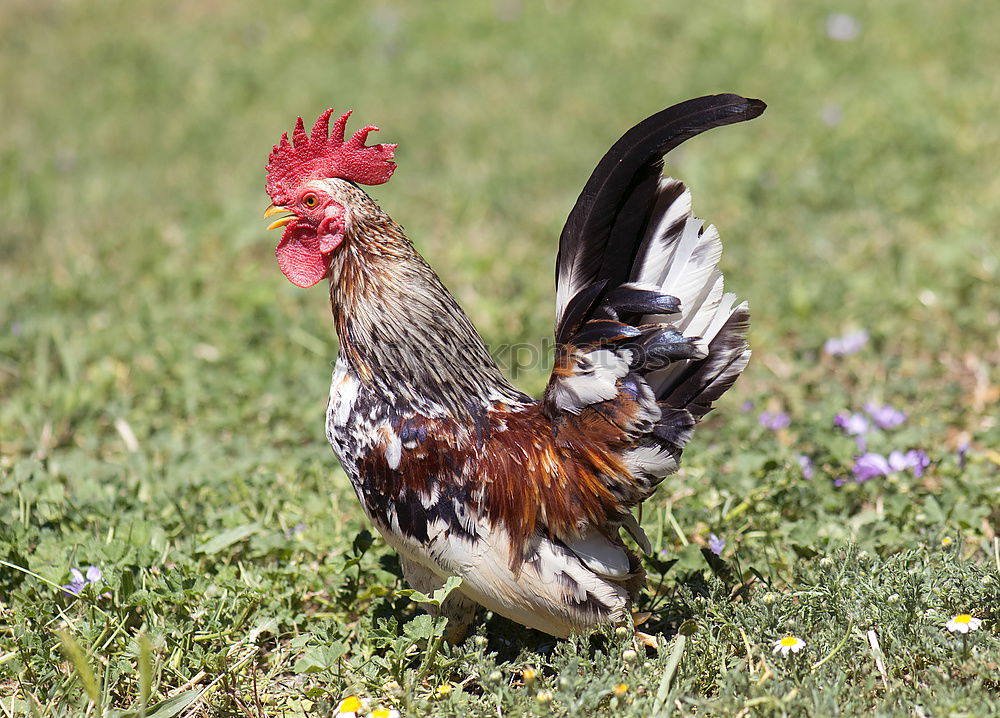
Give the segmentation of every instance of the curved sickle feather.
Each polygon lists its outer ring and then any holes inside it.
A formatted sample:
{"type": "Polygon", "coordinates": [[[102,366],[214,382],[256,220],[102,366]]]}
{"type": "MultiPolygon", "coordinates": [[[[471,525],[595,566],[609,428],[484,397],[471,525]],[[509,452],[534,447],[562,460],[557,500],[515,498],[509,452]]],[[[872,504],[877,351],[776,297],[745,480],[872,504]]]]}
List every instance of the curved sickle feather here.
{"type": "Polygon", "coordinates": [[[580,289],[597,281],[607,280],[606,287],[615,287],[626,282],[639,247],[637,235],[648,219],[656,193],[664,155],[688,139],[712,128],[751,120],[762,114],[766,107],[764,102],[732,94],[720,94],[688,100],[654,114],[629,130],[613,145],[596,167],[569,215],[561,235],[557,263],[557,335],[567,303],[580,289]]]}

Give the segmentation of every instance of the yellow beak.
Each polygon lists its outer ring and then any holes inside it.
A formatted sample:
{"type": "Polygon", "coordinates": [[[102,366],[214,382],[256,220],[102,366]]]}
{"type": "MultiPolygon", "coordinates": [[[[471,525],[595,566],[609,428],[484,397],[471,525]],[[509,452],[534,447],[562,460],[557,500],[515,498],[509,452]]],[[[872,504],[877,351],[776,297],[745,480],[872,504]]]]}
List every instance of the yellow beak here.
{"type": "MultiPolygon", "coordinates": [[[[269,230],[284,226],[298,217],[293,213],[274,221],[266,228],[269,230]]],[[[267,218],[276,214],[289,211],[286,207],[272,204],[265,211],[263,217],[267,218]]]]}

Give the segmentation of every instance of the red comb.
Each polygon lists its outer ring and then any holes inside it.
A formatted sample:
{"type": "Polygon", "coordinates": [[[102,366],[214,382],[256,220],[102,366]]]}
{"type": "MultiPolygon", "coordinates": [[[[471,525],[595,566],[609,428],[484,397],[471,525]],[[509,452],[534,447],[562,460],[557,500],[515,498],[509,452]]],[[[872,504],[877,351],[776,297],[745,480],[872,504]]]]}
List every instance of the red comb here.
{"type": "Polygon", "coordinates": [[[388,181],[397,166],[392,161],[396,144],[365,145],[368,133],[379,129],[371,124],[357,131],[349,140],[345,141],[345,125],[352,111],[347,111],[337,120],[328,136],[329,120],[334,109],[329,108],[319,116],[309,136],[305,133],[302,117],[298,118],[290,143],[287,132],[283,134],[280,143],[274,146],[268,160],[266,189],[275,205],[284,205],[293,202],[296,188],[304,182],[319,178],[340,178],[366,185],[378,185],[388,181]]]}

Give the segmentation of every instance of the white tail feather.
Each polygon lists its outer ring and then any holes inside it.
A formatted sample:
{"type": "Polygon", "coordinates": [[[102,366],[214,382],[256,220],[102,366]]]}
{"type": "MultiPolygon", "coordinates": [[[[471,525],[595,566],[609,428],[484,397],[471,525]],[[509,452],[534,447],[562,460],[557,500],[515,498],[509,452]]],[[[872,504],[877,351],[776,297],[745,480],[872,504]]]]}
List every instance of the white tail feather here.
{"type": "MultiPolygon", "coordinates": [[[[639,261],[633,271],[634,282],[655,288],[662,293],[677,297],[680,301],[680,314],[668,316],[660,315],[643,317],[644,322],[669,322],[686,336],[700,337],[699,347],[705,349],[723,327],[734,311],[735,295],[724,293],[724,278],[717,265],[721,257],[722,245],[716,226],[710,225],[702,231],[703,221],[691,215],[691,192],[675,179],[663,178],[660,183],[658,197],[639,261]]],[[[657,395],[687,366],[688,362],[680,362],[647,376],[650,386],[657,395]]]]}
{"type": "Polygon", "coordinates": [[[710,225],[702,232],[703,221],[691,215],[691,192],[685,188],[678,196],[679,181],[665,177],[660,181],[659,195],[644,257],[633,273],[635,281],[654,286],[661,292],[679,298],[682,312],[672,323],[687,336],[701,336],[707,341],[711,341],[702,332],[712,324],[723,293],[722,273],[716,268],[722,252],[722,245],[716,226],[710,225]]]}
{"type": "Polygon", "coordinates": [[[633,273],[635,279],[649,285],[659,288],[667,273],[677,247],[676,234],[669,231],[691,213],[691,192],[684,188],[678,196],[674,196],[682,184],[675,180],[661,179],[660,186],[652,217],[657,219],[651,220],[643,243],[645,257],[636,267],[633,273]]]}

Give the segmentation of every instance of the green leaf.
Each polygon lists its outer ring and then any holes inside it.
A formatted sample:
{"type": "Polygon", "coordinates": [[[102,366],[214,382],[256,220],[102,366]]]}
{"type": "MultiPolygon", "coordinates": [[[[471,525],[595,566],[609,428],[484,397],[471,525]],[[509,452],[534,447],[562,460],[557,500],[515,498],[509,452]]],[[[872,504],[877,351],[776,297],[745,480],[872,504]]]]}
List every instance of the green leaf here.
{"type": "Polygon", "coordinates": [[[146,718],[172,718],[180,713],[195,701],[200,696],[200,691],[193,689],[167,699],[155,705],[146,714],[146,718]]]}
{"type": "Polygon", "coordinates": [[[139,639],[139,654],[138,658],[139,680],[139,696],[140,704],[139,713],[140,717],[146,715],[147,711],[147,706],[151,691],[153,669],[152,660],[152,653],[151,642],[147,634],[143,634],[139,639]]]}
{"type": "Polygon", "coordinates": [[[691,636],[698,632],[699,628],[698,623],[693,619],[686,619],[681,625],[677,632],[683,636],[691,636]]]}
{"type": "Polygon", "coordinates": [[[203,543],[196,548],[196,552],[211,555],[218,553],[231,545],[243,540],[256,533],[261,529],[261,525],[257,523],[252,523],[235,527],[222,532],[211,539],[203,543]]]}
{"type": "Polygon", "coordinates": [[[317,673],[334,667],[339,659],[346,652],[346,648],[340,641],[326,646],[314,646],[307,649],[294,665],[295,673],[317,673]]]}
{"type": "Polygon", "coordinates": [[[408,637],[414,640],[425,639],[430,639],[434,634],[434,618],[428,614],[421,614],[416,616],[403,626],[404,634],[408,637]]]}
{"type": "Polygon", "coordinates": [[[374,537],[368,529],[364,529],[356,535],[352,543],[352,550],[355,556],[359,557],[365,554],[370,549],[374,542],[374,537]]]}
{"type": "Polygon", "coordinates": [[[799,558],[810,559],[820,554],[811,547],[798,543],[794,543],[790,546],[799,558]]]}
{"type": "Polygon", "coordinates": [[[418,604],[426,604],[436,606],[440,606],[449,595],[462,584],[462,577],[452,576],[447,579],[443,587],[437,590],[430,596],[418,591],[411,589],[403,589],[398,592],[400,595],[409,597],[412,601],[418,604]]]}
{"type": "Polygon", "coordinates": [[[74,665],[89,698],[95,705],[99,704],[100,694],[101,694],[100,685],[88,661],[84,650],[72,635],[68,631],[60,630],[55,632],[60,639],[63,651],[74,665]]]}
{"type": "Polygon", "coordinates": [[[939,502],[933,496],[929,495],[925,497],[923,505],[923,513],[925,514],[927,522],[931,524],[940,524],[945,522],[945,515],[939,502]]]}
{"type": "Polygon", "coordinates": [[[152,707],[151,712],[149,710],[143,711],[141,707],[137,710],[117,711],[110,711],[105,714],[105,718],[172,718],[178,715],[198,699],[201,694],[199,690],[193,689],[164,700],[152,707]]]}
{"type": "Polygon", "coordinates": [[[659,715],[665,704],[670,691],[671,682],[683,655],[686,643],[688,633],[681,632],[674,638],[674,645],[668,658],[655,698],[653,710],[653,715],[659,715]]]}

